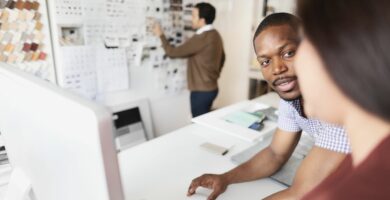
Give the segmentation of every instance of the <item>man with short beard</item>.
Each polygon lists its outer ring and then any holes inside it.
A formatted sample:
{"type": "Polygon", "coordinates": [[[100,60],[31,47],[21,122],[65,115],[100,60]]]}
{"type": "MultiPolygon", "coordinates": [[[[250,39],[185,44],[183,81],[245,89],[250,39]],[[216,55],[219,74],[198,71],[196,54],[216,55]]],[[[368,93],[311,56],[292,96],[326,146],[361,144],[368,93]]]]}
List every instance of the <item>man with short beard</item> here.
{"type": "Polygon", "coordinates": [[[304,131],[313,137],[315,142],[313,147],[303,161],[298,169],[291,187],[267,197],[266,199],[299,199],[319,183],[328,175],[337,168],[340,163],[350,151],[349,142],[345,132],[342,128],[313,119],[307,118],[304,112],[303,101],[293,66],[294,56],[300,42],[299,32],[300,22],[298,18],[293,15],[285,13],[278,13],[267,16],[261,23],[255,33],[253,41],[256,54],[263,76],[270,86],[278,93],[281,98],[279,108],[278,127],[269,146],[258,153],[248,161],[225,173],[221,174],[205,174],[193,180],[188,191],[189,196],[193,195],[199,186],[209,188],[213,190],[208,199],[209,200],[214,200],[227,189],[228,185],[268,177],[278,171],[290,157],[299,141],[302,131],[304,131]]]}

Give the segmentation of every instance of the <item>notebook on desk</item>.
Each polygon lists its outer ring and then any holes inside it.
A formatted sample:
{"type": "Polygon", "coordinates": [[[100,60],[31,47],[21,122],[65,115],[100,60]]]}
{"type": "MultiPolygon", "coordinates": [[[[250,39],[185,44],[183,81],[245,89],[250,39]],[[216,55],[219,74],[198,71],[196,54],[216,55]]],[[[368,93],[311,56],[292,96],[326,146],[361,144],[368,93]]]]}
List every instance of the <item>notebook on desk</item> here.
{"type": "Polygon", "coordinates": [[[265,120],[259,120],[259,122],[262,121],[261,126],[254,126],[253,129],[248,127],[258,122],[258,118],[251,115],[256,115],[256,111],[262,110],[263,111],[270,111],[275,113],[275,109],[267,105],[255,102],[249,101],[243,101],[217,110],[200,116],[192,119],[192,122],[204,126],[220,131],[250,142],[253,142],[262,140],[264,136],[274,132],[277,127],[277,123],[267,116],[265,120]]]}
{"type": "MultiPolygon", "coordinates": [[[[301,163],[304,158],[308,153],[313,145],[313,141],[311,137],[303,133],[302,136],[294,152],[290,158],[282,168],[276,173],[269,177],[285,185],[290,186],[292,183],[296,172],[301,163]]],[[[252,158],[252,157],[270,144],[272,139],[272,135],[268,136],[263,141],[259,142],[254,145],[235,155],[231,157],[232,162],[238,165],[243,163],[247,161],[252,158]]]]}

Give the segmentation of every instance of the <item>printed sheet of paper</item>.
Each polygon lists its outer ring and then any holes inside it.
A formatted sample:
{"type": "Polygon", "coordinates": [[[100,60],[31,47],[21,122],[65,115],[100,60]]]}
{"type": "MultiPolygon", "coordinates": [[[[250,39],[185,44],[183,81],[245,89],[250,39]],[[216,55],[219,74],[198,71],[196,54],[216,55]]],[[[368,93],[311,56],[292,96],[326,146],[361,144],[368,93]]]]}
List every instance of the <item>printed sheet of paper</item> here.
{"type": "Polygon", "coordinates": [[[127,64],[126,54],[125,49],[120,48],[118,49],[112,49],[98,48],[97,53],[97,61],[96,65],[97,69],[98,85],[98,93],[100,94],[102,93],[128,89],[129,85],[129,74],[127,64]]]}
{"type": "Polygon", "coordinates": [[[96,58],[96,54],[94,48],[90,46],[78,46],[74,47],[61,47],[61,53],[63,58],[62,63],[62,68],[58,69],[59,77],[59,84],[63,87],[69,89],[90,99],[95,99],[97,92],[97,82],[95,62],[96,58]]]}

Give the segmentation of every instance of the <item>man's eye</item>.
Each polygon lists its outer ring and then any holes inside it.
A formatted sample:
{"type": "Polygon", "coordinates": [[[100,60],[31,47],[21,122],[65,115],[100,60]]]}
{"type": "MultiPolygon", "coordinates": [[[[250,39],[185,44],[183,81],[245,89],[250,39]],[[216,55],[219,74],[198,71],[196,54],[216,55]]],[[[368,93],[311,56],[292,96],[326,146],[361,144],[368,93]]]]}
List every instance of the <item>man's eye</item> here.
{"type": "Polygon", "coordinates": [[[261,66],[263,67],[267,66],[270,62],[270,60],[264,60],[260,62],[261,66]]]}
{"type": "Polygon", "coordinates": [[[284,53],[283,57],[288,58],[290,58],[294,56],[295,55],[295,51],[289,51],[285,53],[284,53]]]}

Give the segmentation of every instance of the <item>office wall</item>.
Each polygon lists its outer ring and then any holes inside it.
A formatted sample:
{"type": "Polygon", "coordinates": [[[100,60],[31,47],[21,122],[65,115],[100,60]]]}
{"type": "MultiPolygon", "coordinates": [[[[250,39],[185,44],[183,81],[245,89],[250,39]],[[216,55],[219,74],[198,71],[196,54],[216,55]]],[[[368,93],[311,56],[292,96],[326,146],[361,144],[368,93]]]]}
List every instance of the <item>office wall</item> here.
{"type": "Polygon", "coordinates": [[[249,82],[248,75],[250,55],[252,50],[251,45],[252,32],[251,29],[253,17],[254,4],[254,0],[228,0],[224,1],[218,0],[208,1],[217,7],[217,18],[214,25],[220,32],[224,41],[224,45],[226,53],[226,60],[224,68],[219,81],[220,92],[213,106],[215,108],[219,108],[248,98],[249,82]]]}
{"type": "MultiPolygon", "coordinates": [[[[220,92],[213,106],[215,108],[219,108],[247,99],[249,88],[249,82],[248,75],[250,55],[252,53],[251,42],[252,33],[251,29],[253,17],[253,12],[254,0],[200,0],[213,4],[217,10],[217,14],[214,26],[220,33],[224,41],[224,45],[226,53],[226,62],[219,81],[220,92]]],[[[189,124],[191,119],[189,100],[189,93],[183,93],[173,97],[151,99],[151,107],[156,135],[159,136],[183,126],[189,124]]]]}
{"type": "Polygon", "coordinates": [[[53,39],[58,82],[61,87],[71,90],[92,99],[101,96],[109,95],[113,92],[129,89],[149,98],[155,133],[158,136],[172,131],[190,123],[189,95],[186,89],[186,61],[181,59],[170,59],[165,56],[159,38],[153,35],[151,30],[155,20],[159,22],[171,44],[180,45],[191,31],[187,31],[185,27],[187,19],[191,16],[191,12],[185,12],[188,8],[183,5],[184,1],[150,0],[125,0],[121,1],[105,0],[49,0],[53,39]]]}
{"type": "Polygon", "coordinates": [[[150,104],[153,122],[154,126],[155,136],[160,136],[178,129],[185,126],[189,125],[191,122],[191,117],[189,97],[189,92],[184,92],[178,95],[150,98],[150,104]]]}

